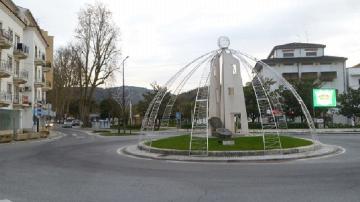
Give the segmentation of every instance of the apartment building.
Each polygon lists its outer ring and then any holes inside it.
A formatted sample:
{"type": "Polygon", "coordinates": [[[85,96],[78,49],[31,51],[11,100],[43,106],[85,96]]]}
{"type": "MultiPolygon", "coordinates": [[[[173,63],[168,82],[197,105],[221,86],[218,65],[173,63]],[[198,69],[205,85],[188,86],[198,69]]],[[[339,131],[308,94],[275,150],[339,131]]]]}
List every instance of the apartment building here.
{"type": "Polygon", "coordinates": [[[0,131],[7,132],[11,131],[20,133],[25,129],[30,130],[34,130],[34,125],[45,116],[43,112],[47,107],[46,96],[46,92],[51,89],[52,83],[52,71],[53,45],[53,37],[39,27],[30,10],[16,5],[10,0],[0,0],[0,61],[1,59],[0,71],[0,131]]]}

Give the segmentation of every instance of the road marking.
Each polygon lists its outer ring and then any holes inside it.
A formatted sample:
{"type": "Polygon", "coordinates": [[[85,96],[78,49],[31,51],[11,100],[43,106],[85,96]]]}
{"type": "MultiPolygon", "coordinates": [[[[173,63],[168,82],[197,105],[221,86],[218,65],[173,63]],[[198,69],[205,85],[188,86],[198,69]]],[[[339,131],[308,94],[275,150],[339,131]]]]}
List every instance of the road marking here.
{"type": "Polygon", "coordinates": [[[13,202],[7,199],[3,199],[1,200],[0,201],[1,202],[13,202]]]}
{"type": "Polygon", "coordinates": [[[78,135],[74,133],[71,135],[75,137],[78,135]]]}

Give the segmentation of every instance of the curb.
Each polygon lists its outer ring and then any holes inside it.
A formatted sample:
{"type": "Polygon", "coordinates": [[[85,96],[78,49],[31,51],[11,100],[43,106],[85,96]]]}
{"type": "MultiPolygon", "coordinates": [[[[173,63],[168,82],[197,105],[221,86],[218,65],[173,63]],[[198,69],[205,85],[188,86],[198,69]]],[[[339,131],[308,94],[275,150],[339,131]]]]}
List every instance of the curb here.
{"type": "Polygon", "coordinates": [[[292,154],[276,155],[250,156],[241,156],[233,157],[235,156],[227,157],[217,157],[205,156],[201,157],[197,156],[173,155],[166,155],[147,152],[138,149],[137,145],[131,145],[126,147],[120,148],[117,151],[118,154],[127,156],[140,158],[144,159],[161,160],[183,162],[197,162],[220,163],[240,163],[253,162],[257,163],[276,162],[284,162],[303,159],[309,159],[321,157],[327,157],[344,153],[345,149],[339,146],[333,145],[329,145],[321,144],[321,148],[315,151],[310,151],[292,154]]]}

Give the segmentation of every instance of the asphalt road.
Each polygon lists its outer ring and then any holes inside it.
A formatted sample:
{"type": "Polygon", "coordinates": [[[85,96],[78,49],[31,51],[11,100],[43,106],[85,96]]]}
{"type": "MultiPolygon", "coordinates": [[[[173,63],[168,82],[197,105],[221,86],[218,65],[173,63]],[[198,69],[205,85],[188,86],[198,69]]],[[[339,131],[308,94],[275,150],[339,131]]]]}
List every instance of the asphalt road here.
{"type": "Polygon", "coordinates": [[[129,144],[136,143],[137,137],[112,137],[106,138],[91,136],[73,129],[58,129],[67,134],[63,138],[48,142],[38,142],[0,145],[0,201],[7,199],[13,202],[35,201],[65,202],[134,201],[152,201],[156,202],[169,201],[271,201],[277,202],[286,201],[330,201],[360,202],[360,135],[323,135],[319,137],[322,142],[343,146],[347,150],[344,154],[328,158],[294,161],[283,163],[259,163],[215,164],[181,163],[131,158],[119,155],[115,152],[118,148],[129,144]]]}

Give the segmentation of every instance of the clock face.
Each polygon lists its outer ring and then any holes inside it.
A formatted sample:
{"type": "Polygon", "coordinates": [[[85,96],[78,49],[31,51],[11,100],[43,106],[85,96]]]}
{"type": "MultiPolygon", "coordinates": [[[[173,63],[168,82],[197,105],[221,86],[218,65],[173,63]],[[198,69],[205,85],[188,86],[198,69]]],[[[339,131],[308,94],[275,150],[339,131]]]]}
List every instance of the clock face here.
{"type": "Polygon", "coordinates": [[[225,49],[223,48],[228,48],[230,44],[230,42],[229,38],[225,36],[222,36],[218,38],[218,44],[219,48],[225,49]]]}

